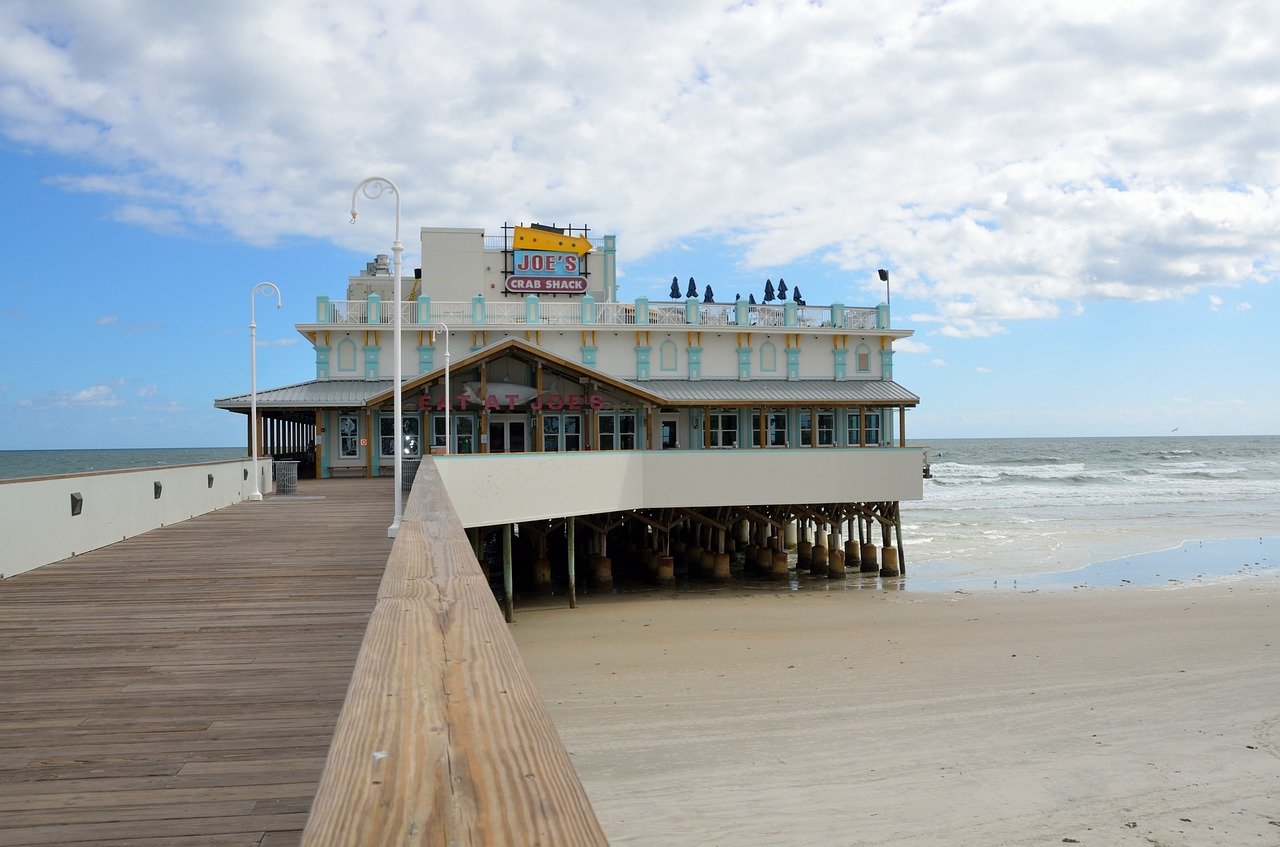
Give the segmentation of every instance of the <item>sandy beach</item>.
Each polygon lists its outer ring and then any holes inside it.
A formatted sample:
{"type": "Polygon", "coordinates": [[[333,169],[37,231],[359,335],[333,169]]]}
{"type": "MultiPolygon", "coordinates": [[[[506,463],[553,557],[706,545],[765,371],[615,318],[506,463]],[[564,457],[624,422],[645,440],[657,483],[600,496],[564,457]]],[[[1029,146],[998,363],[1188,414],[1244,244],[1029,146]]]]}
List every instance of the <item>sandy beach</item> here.
{"type": "Polygon", "coordinates": [[[930,593],[911,591],[788,592],[735,589],[679,595],[661,592],[587,600],[578,608],[523,608],[513,631],[611,841],[621,845],[1198,844],[1280,844],[1280,579],[1265,577],[1223,585],[1040,592],[930,593]]]}

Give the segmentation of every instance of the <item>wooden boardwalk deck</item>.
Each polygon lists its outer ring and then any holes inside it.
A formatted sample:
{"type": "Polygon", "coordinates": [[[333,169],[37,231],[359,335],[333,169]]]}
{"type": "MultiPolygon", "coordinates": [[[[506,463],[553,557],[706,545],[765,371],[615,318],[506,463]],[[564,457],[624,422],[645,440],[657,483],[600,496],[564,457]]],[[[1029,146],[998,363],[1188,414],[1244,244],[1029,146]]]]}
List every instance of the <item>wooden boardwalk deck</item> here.
{"type": "Polygon", "coordinates": [[[297,845],[392,545],[385,532],[391,515],[391,479],[302,482],[299,496],[233,506],[0,582],[0,845],[297,845]]]}

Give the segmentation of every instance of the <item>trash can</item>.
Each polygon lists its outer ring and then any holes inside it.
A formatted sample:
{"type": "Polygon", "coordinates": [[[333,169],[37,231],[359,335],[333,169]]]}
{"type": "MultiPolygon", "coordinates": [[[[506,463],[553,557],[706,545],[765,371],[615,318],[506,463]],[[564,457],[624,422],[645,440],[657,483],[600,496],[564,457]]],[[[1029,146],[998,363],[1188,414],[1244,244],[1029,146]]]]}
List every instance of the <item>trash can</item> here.
{"type": "Polygon", "coordinates": [[[276,494],[285,495],[298,493],[298,470],[299,462],[295,460],[277,460],[275,464],[276,472],[276,494]]]}
{"type": "Polygon", "coordinates": [[[411,491],[414,481],[420,465],[420,459],[402,459],[402,491],[407,492],[411,491]]]}

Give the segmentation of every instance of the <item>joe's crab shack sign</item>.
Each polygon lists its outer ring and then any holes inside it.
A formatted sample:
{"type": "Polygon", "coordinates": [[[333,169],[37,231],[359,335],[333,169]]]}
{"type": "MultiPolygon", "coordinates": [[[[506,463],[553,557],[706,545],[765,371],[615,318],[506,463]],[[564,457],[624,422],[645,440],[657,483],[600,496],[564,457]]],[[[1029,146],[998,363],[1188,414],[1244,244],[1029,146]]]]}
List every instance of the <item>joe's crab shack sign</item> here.
{"type": "Polygon", "coordinates": [[[513,273],[506,278],[505,287],[506,292],[523,294],[562,293],[576,294],[587,291],[588,281],[584,275],[586,254],[593,248],[586,237],[569,235],[549,228],[517,226],[514,233],[514,258],[513,273]]]}

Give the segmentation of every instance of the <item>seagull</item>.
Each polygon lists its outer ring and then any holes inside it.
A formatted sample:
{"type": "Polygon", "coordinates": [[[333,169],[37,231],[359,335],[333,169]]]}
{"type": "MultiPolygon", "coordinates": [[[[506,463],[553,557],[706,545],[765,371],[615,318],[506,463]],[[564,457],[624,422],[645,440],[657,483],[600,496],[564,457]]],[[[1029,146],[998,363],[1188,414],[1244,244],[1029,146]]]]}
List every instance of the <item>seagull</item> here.
{"type": "Polygon", "coordinates": [[[1176,427],[1170,432],[1177,432],[1180,428],[1181,427],[1176,427]]]}

